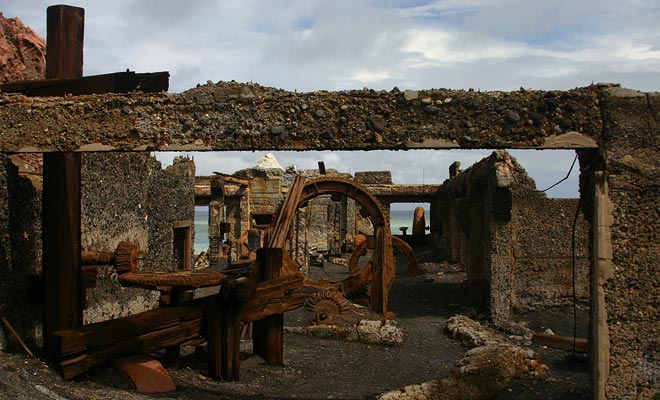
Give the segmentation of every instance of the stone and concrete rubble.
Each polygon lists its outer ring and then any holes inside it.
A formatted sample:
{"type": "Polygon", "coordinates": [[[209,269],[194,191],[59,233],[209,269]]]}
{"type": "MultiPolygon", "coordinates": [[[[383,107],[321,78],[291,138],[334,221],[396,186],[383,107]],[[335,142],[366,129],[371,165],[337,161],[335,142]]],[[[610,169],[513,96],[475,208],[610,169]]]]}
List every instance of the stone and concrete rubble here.
{"type": "Polygon", "coordinates": [[[305,327],[289,326],[285,327],[286,332],[309,335],[314,337],[343,340],[396,347],[401,346],[404,340],[404,333],[394,320],[365,320],[359,320],[356,324],[310,325],[305,327]]]}
{"type": "Polygon", "coordinates": [[[452,371],[452,376],[446,377],[416,385],[410,385],[400,389],[391,391],[379,396],[379,400],[442,400],[465,399],[475,400],[492,398],[507,388],[513,379],[519,377],[540,377],[549,374],[548,368],[534,351],[510,344],[496,333],[488,330],[475,321],[463,316],[458,315],[448,319],[446,329],[449,334],[471,348],[464,357],[456,362],[452,371]]]}

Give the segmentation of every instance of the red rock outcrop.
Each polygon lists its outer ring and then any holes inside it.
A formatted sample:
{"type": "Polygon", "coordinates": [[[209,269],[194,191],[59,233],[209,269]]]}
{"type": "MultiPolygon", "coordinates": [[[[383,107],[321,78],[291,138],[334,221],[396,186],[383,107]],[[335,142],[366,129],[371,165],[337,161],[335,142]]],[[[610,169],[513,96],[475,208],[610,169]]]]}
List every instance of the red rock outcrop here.
{"type": "Polygon", "coordinates": [[[31,28],[25,26],[21,20],[17,18],[5,18],[0,12],[0,83],[4,83],[19,80],[44,79],[45,57],[45,40],[37,35],[31,28]]]}

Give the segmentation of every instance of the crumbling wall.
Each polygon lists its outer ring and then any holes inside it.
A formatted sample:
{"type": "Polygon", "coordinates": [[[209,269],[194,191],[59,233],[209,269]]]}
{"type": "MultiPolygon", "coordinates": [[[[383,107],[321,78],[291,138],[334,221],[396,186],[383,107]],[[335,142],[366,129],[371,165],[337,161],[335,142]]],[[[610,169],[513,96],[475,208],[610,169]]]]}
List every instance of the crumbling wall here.
{"type": "Polygon", "coordinates": [[[605,94],[602,100],[604,112],[605,132],[603,139],[603,156],[606,162],[609,193],[613,208],[611,215],[612,260],[611,271],[596,270],[592,272],[605,278],[603,287],[609,331],[610,356],[609,361],[609,379],[606,383],[607,397],[613,399],[654,399],[660,396],[660,273],[658,265],[660,258],[660,163],[660,99],[657,94],[647,94],[614,87],[605,94]]]}
{"type": "MultiPolygon", "coordinates": [[[[535,184],[513,157],[504,151],[496,151],[490,156],[446,181],[440,189],[439,221],[432,221],[433,225],[441,227],[440,245],[453,262],[461,263],[466,269],[470,283],[484,291],[477,291],[489,307],[492,319],[497,323],[509,320],[513,310],[523,311],[569,304],[573,301],[571,281],[571,251],[572,223],[577,207],[578,199],[549,199],[535,188],[535,184]]],[[[588,228],[584,218],[580,218],[576,235],[577,253],[576,286],[579,299],[585,302],[588,298],[588,228]]]]}
{"type": "MultiPolygon", "coordinates": [[[[88,251],[114,251],[119,242],[126,240],[138,244],[142,258],[140,268],[144,270],[174,270],[178,264],[173,247],[173,221],[194,220],[194,163],[185,159],[176,159],[174,164],[163,170],[159,161],[145,153],[89,153],[84,155],[81,170],[82,189],[81,212],[81,239],[82,249],[88,251]]],[[[90,323],[115,318],[148,310],[156,307],[159,296],[158,292],[136,288],[123,287],[118,283],[116,273],[112,267],[101,267],[97,276],[96,287],[86,290],[86,308],[83,313],[84,323],[90,323]]]]}
{"type": "MultiPolygon", "coordinates": [[[[572,231],[575,215],[578,210],[579,199],[563,199],[533,196],[529,197],[514,197],[511,223],[514,227],[513,244],[513,288],[512,305],[514,309],[522,312],[556,306],[565,306],[573,303],[572,274],[572,231]]],[[[589,232],[588,223],[581,212],[577,220],[575,235],[575,279],[576,297],[582,302],[587,302],[589,297],[589,255],[588,242],[589,232]]]]}

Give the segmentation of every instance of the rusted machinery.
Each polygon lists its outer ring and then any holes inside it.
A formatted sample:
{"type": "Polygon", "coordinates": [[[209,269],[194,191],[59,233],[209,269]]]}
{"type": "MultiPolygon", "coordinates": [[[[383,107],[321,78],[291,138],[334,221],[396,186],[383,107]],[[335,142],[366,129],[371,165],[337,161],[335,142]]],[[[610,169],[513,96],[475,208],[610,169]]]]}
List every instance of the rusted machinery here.
{"type": "Polygon", "coordinates": [[[345,313],[349,308],[349,303],[339,292],[333,291],[322,291],[312,294],[305,304],[305,309],[315,314],[315,323],[320,324],[330,325],[334,324],[337,315],[345,313]]]}
{"type": "Polygon", "coordinates": [[[136,272],[139,266],[138,247],[132,243],[127,241],[122,241],[117,246],[116,250],[112,252],[82,251],[81,254],[82,265],[114,265],[116,270],[120,273],[129,271],[136,272]]]}
{"type": "Polygon", "coordinates": [[[107,263],[111,261],[125,273],[119,274],[122,282],[159,289],[168,288],[192,288],[220,283],[220,291],[217,295],[180,304],[176,301],[166,307],[127,317],[52,333],[50,337],[58,351],[58,357],[52,361],[67,380],[110,359],[126,355],[152,352],[163,348],[172,349],[191,340],[207,339],[209,355],[209,374],[215,378],[238,381],[241,328],[243,324],[253,322],[253,346],[255,353],[262,356],[269,365],[281,365],[283,361],[283,313],[303,306],[308,298],[307,308],[315,313],[318,323],[330,323],[349,306],[343,295],[368,287],[371,308],[385,316],[390,316],[387,307],[387,292],[394,278],[394,263],[390,230],[381,206],[364,188],[354,182],[333,178],[322,178],[305,183],[305,177],[296,176],[284,201],[266,234],[265,247],[258,251],[256,260],[247,265],[242,264],[221,272],[186,271],[163,273],[137,272],[137,248],[123,247],[112,254],[100,253],[84,256],[93,263],[107,263]],[[341,282],[316,282],[303,275],[285,249],[296,210],[311,199],[324,194],[337,196],[345,195],[355,200],[361,207],[361,215],[369,218],[374,227],[373,254],[366,268],[356,272],[341,282]]]}

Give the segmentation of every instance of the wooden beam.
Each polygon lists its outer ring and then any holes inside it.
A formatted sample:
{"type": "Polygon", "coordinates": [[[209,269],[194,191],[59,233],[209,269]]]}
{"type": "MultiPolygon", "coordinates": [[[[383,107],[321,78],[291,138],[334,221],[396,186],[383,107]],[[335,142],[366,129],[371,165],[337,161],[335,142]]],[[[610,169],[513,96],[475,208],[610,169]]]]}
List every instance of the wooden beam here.
{"type": "Polygon", "coordinates": [[[47,357],[55,354],[48,341],[49,334],[54,331],[78,327],[82,322],[81,254],[80,207],[80,155],[73,153],[45,153],[43,165],[42,220],[44,294],[44,345],[47,357]]]}
{"type": "Polygon", "coordinates": [[[18,93],[28,96],[39,96],[43,97],[54,96],[99,94],[110,93],[127,93],[132,91],[153,92],[167,91],[169,86],[169,72],[141,73],[136,73],[132,71],[97,75],[75,78],[37,80],[6,83],[0,85],[0,91],[7,93],[18,93]]]}
{"type": "Polygon", "coordinates": [[[578,338],[574,339],[573,337],[540,333],[535,333],[532,339],[532,342],[540,346],[544,346],[572,351],[575,344],[575,351],[582,353],[586,353],[588,348],[588,343],[587,339],[578,338]]]}
{"type": "Polygon", "coordinates": [[[89,351],[94,351],[112,346],[120,342],[156,331],[179,325],[187,321],[201,318],[204,311],[204,302],[196,301],[181,306],[162,308],[112,320],[81,326],[75,329],[62,330],[51,333],[51,343],[56,350],[58,358],[63,358],[89,351]]]}
{"type": "Polygon", "coordinates": [[[47,7],[47,31],[46,54],[46,79],[52,79],[77,78],[83,76],[84,13],[84,8],[61,5],[47,7]]]}
{"type": "Polygon", "coordinates": [[[370,299],[370,304],[373,310],[387,317],[388,313],[388,292],[395,275],[395,269],[390,231],[388,227],[379,227],[376,231],[375,239],[374,258],[372,266],[372,275],[370,299]]]}
{"type": "MultiPolygon", "coordinates": [[[[283,365],[283,313],[278,313],[254,322],[253,327],[253,343],[254,353],[262,357],[268,365],[283,365]]],[[[258,255],[259,263],[262,267],[262,279],[265,284],[271,280],[279,277],[282,266],[282,248],[263,248],[258,250],[258,255]]]]}
{"type": "MultiPolygon", "coordinates": [[[[56,354],[48,339],[51,332],[77,327],[82,323],[81,254],[81,217],[80,206],[81,194],[80,165],[81,161],[80,154],[68,153],[49,153],[44,155],[43,166],[42,219],[43,273],[44,279],[44,318],[43,322],[44,348],[47,358],[56,354]]],[[[47,35],[46,78],[73,78],[82,76],[84,17],[84,9],[58,5],[47,8],[47,35]]]]}
{"type": "Polygon", "coordinates": [[[263,282],[258,284],[251,298],[241,309],[240,318],[244,323],[256,321],[272,315],[278,314],[298,308],[303,306],[307,294],[294,290],[302,288],[304,277],[298,274],[295,275],[288,275],[263,282]]]}
{"type": "Polygon", "coordinates": [[[287,235],[293,221],[300,197],[305,185],[305,178],[300,175],[294,176],[294,178],[287,194],[277,214],[271,235],[270,235],[267,243],[269,248],[284,248],[287,235]]]}
{"type": "Polygon", "coordinates": [[[97,365],[101,364],[114,358],[136,354],[147,354],[164,348],[182,344],[190,340],[198,338],[202,329],[202,319],[198,318],[168,328],[152,332],[122,341],[112,346],[83,354],[74,358],[58,361],[56,365],[64,379],[70,379],[84,372],[97,365]]]}

